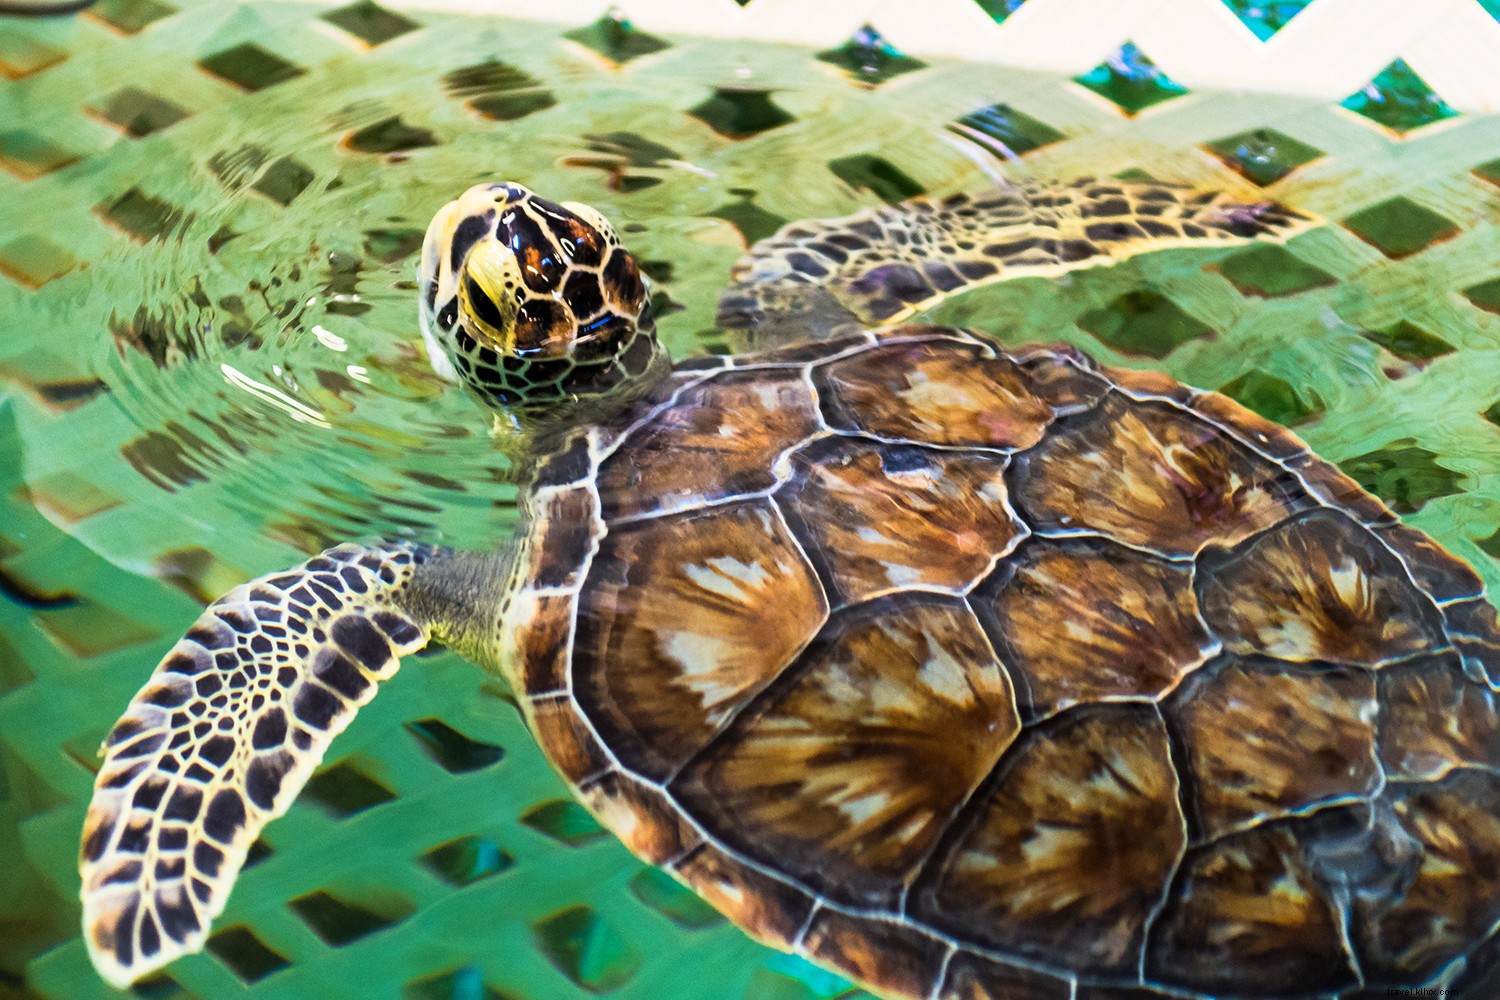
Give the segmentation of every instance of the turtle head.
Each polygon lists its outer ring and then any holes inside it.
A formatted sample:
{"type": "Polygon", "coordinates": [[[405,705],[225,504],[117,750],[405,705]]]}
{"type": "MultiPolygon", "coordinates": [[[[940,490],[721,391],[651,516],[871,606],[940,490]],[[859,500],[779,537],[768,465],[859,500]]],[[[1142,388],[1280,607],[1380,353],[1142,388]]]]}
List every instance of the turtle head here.
{"type": "Polygon", "coordinates": [[[479,184],[440,210],[427,230],[422,259],[422,312],[424,331],[435,369],[467,386],[519,425],[539,417],[552,421],[588,418],[639,396],[666,368],[666,356],[656,337],[649,296],[637,264],[603,215],[580,203],[547,201],[517,183],[479,184]]]}

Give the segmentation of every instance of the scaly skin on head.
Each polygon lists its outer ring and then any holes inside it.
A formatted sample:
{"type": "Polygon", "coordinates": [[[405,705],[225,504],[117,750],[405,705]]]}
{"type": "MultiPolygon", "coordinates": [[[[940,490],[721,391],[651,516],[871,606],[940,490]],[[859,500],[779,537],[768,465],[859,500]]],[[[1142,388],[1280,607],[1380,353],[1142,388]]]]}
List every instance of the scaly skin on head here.
{"type": "Polygon", "coordinates": [[[422,259],[422,322],[435,369],[453,380],[462,380],[485,402],[503,413],[513,429],[524,437],[563,424],[598,418],[638,397],[666,371],[667,359],[656,338],[648,293],[635,262],[603,215],[582,204],[549,202],[516,183],[479,184],[438,212],[427,232],[422,259]]]}

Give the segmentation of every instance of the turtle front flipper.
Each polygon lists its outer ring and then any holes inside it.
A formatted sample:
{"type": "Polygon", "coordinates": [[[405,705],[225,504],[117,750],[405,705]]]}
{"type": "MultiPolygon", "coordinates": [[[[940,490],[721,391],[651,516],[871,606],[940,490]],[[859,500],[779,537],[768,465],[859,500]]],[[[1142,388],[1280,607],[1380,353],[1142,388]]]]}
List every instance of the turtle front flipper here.
{"type": "Polygon", "coordinates": [[[213,919],[221,912],[251,844],[266,823],[285,812],[338,734],[398,666],[399,658],[425,647],[431,632],[462,630],[462,609],[432,598],[457,554],[440,549],[401,544],[378,548],[339,546],[294,568],[239,586],[211,605],[163,660],[108,736],[84,828],[80,857],[84,935],[93,963],[104,979],[121,987],[203,945],[213,919]]]}
{"type": "Polygon", "coordinates": [[[1065,183],[1034,182],[975,195],[959,194],[939,200],[922,197],[837,219],[794,222],[758,244],[731,271],[731,284],[719,302],[718,323],[751,348],[771,347],[790,340],[823,339],[850,323],[871,327],[894,324],[968,289],[1016,277],[1051,276],[1173,246],[1215,246],[1262,238],[1283,239],[1311,227],[1313,219],[1273,202],[1241,202],[1228,194],[1157,183],[1083,180],[1065,183]]]}

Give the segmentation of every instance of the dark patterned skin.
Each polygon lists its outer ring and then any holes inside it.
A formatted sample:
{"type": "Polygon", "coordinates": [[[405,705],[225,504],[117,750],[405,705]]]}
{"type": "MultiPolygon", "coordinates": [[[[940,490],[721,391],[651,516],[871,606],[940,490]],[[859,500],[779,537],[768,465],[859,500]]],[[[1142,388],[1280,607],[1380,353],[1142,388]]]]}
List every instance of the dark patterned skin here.
{"type": "Polygon", "coordinates": [[[405,656],[434,638],[506,677],[543,749],[580,799],[640,857],[665,867],[758,940],[807,955],[888,997],[915,1000],[1373,999],[1397,988],[1435,988],[1475,1000],[1500,995],[1500,624],[1477,576],[1288,433],[1225,399],[1150,373],[1102,369],[1068,347],[1004,352],[978,334],[924,326],[861,330],[978,283],[1105,261],[1161,245],[1285,237],[1308,224],[1296,212],[1154,185],[1081,183],[893,206],[843,220],[796,224],[751,252],[724,301],[731,332],[764,351],[664,364],[637,268],[599,213],[506,184],[478,186],[437,214],[423,252],[423,319],[435,364],[494,406],[533,460],[515,542],[475,554],[402,543],[342,547],[226,594],[171,650],[108,738],[81,851],[85,936],[100,974],[120,987],[201,946],[259,829],[286,809],[337,733],[405,656]]]}
{"type": "Polygon", "coordinates": [[[514,183],[477,185],[439,211],[429,227],[422,252],[420,315],[435,365],[441,372],[448,366],[489,405],[505,409],[516,420],[526,420],[526,411],[555,410],[559,403],[594,399],[617,407],[631,399],[630,386],[649,386],[667,362],[655,339],[649,297],[634,259],[622,248],[612,226],[588,206],[551,202],[514,183]]]}
{"type": "Polygon", "coordinates": [[[1070,348],[1007,355],[980,337],[934,327],[847,335],[785,361],[754,354],[681,373],[626,417],[580,433],[567,457],[542,468],[525,545],[568,567],[566,584],[536,586],[536,567],[523,567],[503,640],[531,665],[519,689],[544,747],[583,798],[638,855],[675,873],[758,938],[814,957],[889,996],[1064,1000],[1074,997],[1364,997],[1439,982],[1475,998],[1500,911],[1500,743],[1500,635],[1473,571],[1433,547],[1290,434],[1225,399],[1158,376],[1100,369],[1070,348]],[[648,505],[618,472],[691,450],[697,459],[674,487],[648,470],[648,505]]]}

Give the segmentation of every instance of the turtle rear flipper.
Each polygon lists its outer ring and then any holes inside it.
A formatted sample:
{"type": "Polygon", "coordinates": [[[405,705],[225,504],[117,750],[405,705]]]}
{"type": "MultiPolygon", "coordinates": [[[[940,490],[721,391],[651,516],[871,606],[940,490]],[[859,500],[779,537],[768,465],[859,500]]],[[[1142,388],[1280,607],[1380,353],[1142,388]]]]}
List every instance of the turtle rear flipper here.
{"type": "Polygon", "coordinates": [[[383,548],[339,546],[294,568],[239,586],[211,605],[166,656],[108,735],[85,825],[80,857],[84,934],[93,963],[107,981],[121,987],[203,945],[213,919],[221,912],[250,845],[267,822],[284,813],[323,757],[331,741],[396,670],[401,656],[419,651],[428,641],[431,622],[402,608],[412,603],[411,583],[442,550],[402,544],[383,548]]]}

